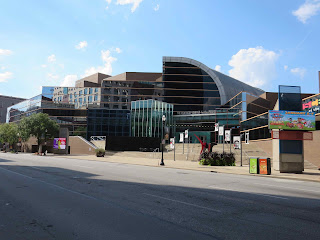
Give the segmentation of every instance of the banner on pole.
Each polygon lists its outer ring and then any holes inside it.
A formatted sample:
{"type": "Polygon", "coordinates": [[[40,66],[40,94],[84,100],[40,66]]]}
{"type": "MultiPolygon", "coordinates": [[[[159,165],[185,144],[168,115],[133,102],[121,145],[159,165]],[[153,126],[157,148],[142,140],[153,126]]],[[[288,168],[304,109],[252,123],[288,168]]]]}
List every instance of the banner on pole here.
{"type": "Polygon", "coordinates": [[[184,133],[180,133],[180,137],[179,142],[184,142],[184,133]]]}
{"type": "Polygon", "coordinates": [[[224,134],[224,126],[219,126],[219,136],[223,136],[224,134]]]}
{"type": "Polygon", "coordinates": [[[230,130],[225,130],[225,140],[226,142],[230,142],[231,140],[231,136],[230,138],[231,132],[230,130]]]}
{"type": "Polygon", "coordinates": [[[215,123],[215,132],[218,132],[219,130],[219,123],[215,123]]]}
{"type": "Polygon", "coordinates": [[[188,130],[185,130],[185,138],[188,138],[188,130]]]}
{"type": "Polygon", "coordinates": [[[170,148],[173,149],[175,148],[175,139],[174,138],[170,138],[170,148]]]}
{"type": "Polygon", "coordinates": [[[249,132],[245,132],[245,144],[249,144],[249,132]]]}

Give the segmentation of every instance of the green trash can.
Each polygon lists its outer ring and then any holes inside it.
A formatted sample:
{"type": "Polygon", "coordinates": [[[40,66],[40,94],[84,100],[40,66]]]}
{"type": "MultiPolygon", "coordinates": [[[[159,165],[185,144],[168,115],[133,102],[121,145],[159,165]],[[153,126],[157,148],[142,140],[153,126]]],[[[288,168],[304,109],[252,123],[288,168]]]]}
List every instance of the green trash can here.
{"type": "Polygon", "coordinates": [[[259,163],[259,158],[250,158],[249,161],[249,173],[252,174],[259,174],[259,168],[258,161],[259,163]]]}

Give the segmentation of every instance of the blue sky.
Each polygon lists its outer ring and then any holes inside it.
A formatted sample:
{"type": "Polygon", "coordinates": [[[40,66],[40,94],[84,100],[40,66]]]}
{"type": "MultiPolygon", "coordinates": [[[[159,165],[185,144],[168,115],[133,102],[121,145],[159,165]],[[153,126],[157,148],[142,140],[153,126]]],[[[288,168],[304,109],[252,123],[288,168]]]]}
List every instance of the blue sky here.
{"type": "Polygon", "coordinates": [[[0,94],[30,98],[40,93],[40,86],[68,85],[72,86],[75,80],[98,71],[113,75],[127,71],[162,72],[162,56],[177,56],[193,58],[218,71],[268,91],[277,91],[278,84],[302,86],[302,92],[315,93],[319,92],[318,79],[320,48],[320,0],[284,0],[278,1],[232,0],[84,0],[12,1],[0,0],[0,94]]]}

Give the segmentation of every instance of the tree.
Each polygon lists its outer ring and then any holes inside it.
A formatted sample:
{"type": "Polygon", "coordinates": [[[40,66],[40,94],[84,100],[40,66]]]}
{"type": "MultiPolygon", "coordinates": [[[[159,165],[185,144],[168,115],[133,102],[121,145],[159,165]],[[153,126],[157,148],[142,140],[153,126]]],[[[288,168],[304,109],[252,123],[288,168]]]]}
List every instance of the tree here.
{"type": "Polygon", "coordinates": [[[5,123],[0,125],[0,142],[3,143],[9,143],[11,146],[18,142],[19,137],[18,136],[18,127],[16,124],[12,123],[5,123]]]}
{"type": "Polygon", "coordinates": [[[37,137],[38,151],[41,152],[41,147],[43,139],[54,137],[58,132],[59,128],[59,126],[55,121],[50,119],[48,114],[40,113],[38,113],[22,119],[19,124],[19,132],[22,139],[23,140],[25,141],[31,136],[37,137]]]}

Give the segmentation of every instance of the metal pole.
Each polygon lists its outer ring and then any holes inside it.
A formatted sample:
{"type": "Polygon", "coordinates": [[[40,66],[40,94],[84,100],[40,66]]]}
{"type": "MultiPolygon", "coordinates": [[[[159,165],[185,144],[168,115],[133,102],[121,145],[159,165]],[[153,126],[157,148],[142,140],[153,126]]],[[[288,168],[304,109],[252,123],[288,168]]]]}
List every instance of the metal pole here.
{"type": "Polygon", "coordinates": [[[163,166],[164,166],[163,152],[164,144],[163,145],[164,139],[164,121],[162,121],[162,139],[160,140],[162,140],[161,144],[162,150],[162,156],[160,165],[163,166]]]}
{"type": "Polygon", "coordinates": [[[174,138],[174,162],[175,160],[175,136],[174,138]]]}
{"type": "Polygon", "coordinates": [[[230,155],[231,153],[231,141],[232,137],[231,132],[232,134],[232,129],[230,129],[230,155]]]}
{"type": "Polygon", "coordinates": [[[240,141],[241,155],[241,167],[242,165],[242,135],[244,134],[240,134],[240,141]]]}
{"type": "Polygon", "coordinates": [[[224,130],[223,128],[223,154],[224,152],[224,148],[225,138],[224,134],[225,136],[224,130]]]}
{"type": "Polygon", "coordinates": [[[184,153],[184,146],[185,136],[183,132],[183,134],[183,155],[184,153]]]}

